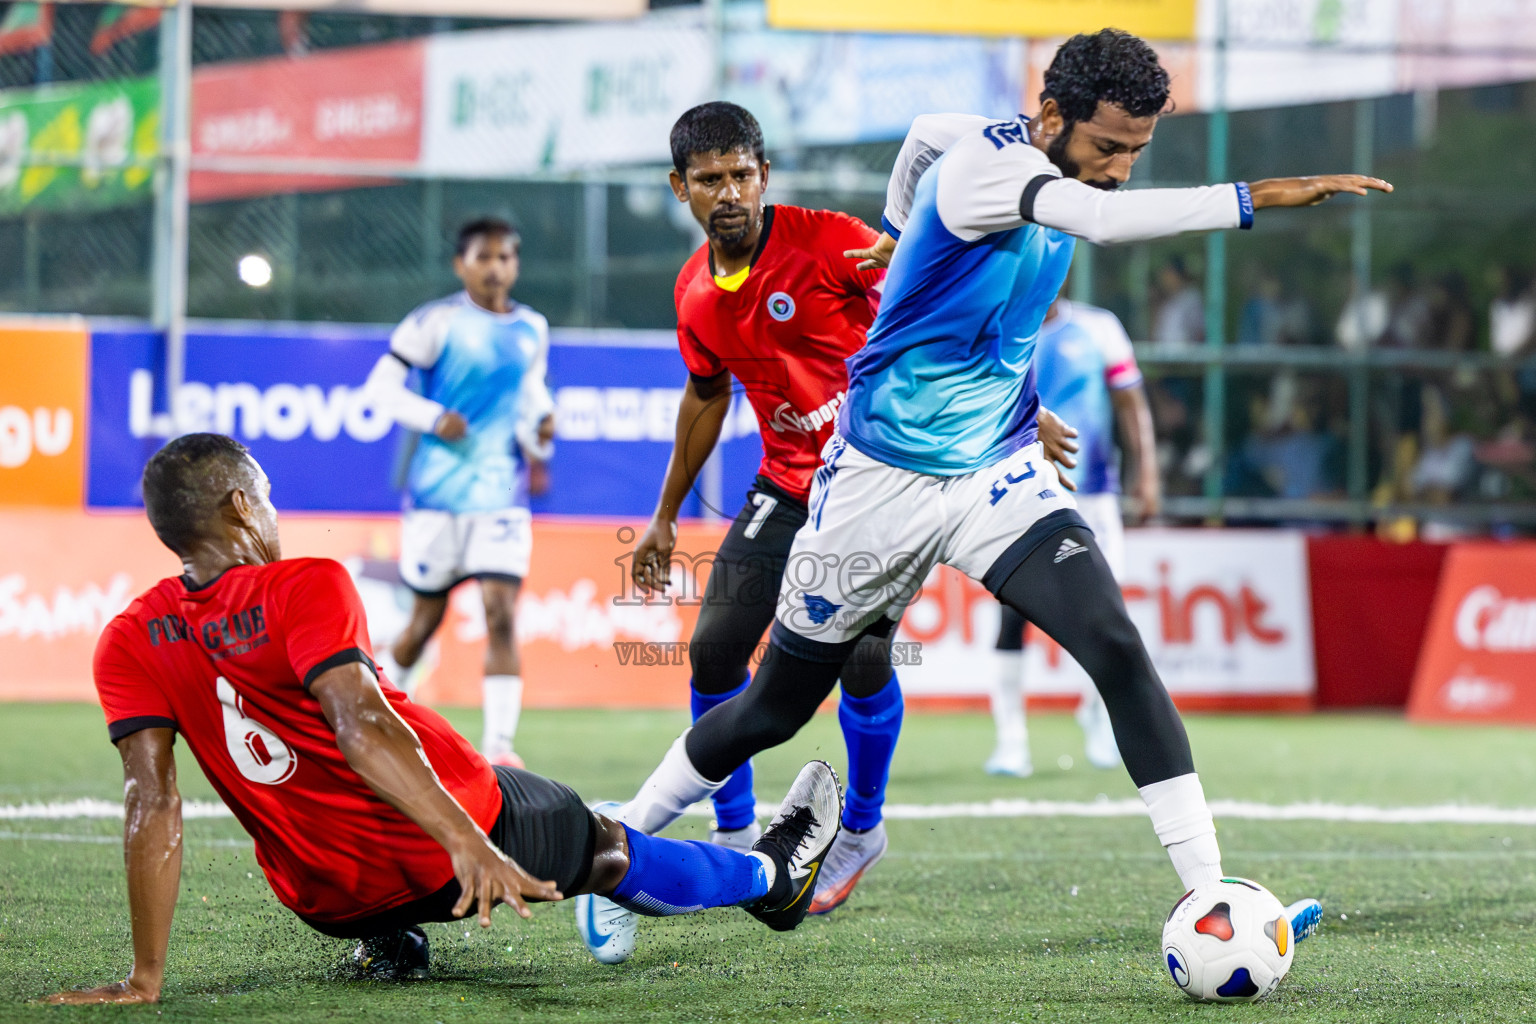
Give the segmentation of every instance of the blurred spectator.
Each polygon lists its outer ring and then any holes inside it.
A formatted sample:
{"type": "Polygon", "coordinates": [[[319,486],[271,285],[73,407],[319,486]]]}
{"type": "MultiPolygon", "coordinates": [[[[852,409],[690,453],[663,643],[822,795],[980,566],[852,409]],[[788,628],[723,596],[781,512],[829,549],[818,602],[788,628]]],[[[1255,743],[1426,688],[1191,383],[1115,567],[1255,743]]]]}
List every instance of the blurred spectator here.
{"type": "Polygon", "coordinates": [[[1182,257],[1174,256],[1159,271],[1157,283],[1162,300],[1154,317],[1152,341],[1162,345],[1186,345],[1202,343],[1205,339],[1204,302],[1202,293],[1189,274],[1182,257]]]}
{"type": "Polygon", "coordinates": [[[1328,497],[1342,492],[1344,447],[1338,437],[1323,427],[1324,408],[1317,388],[1292,376],[1287,387],[1273,390],[1270,396],[1254,395],[1249,402],[1250,433],[1228,466],[1227,479],[1230,493],[1296,499],[1328,497]],[[1275,390],[1285,393],[1282,399],[1288,409],[1283,420],[1277,415],[1275,390]]]}
{"type": "Polygon", "coordinates": [[[1507,357],[1518,357],[1529,354],[1536,343],[1536,289],[1532,288],[1529,272],[1506,265],[1496,267],[1491,277],[1496,292],[1489,311],[1490,335],[1490,349],[1494,354],[1507,357]]]}
{"type": "Polygon", "coordinates": [[[1424,348],[1430,319],[1429,298],[1418,289],[1415,271],[1410,264],[1402,263],[1392,269],[1388,289],[1388,311],[1386,327],[1376,343],[1385,347],[1402,348],[1424,348]]]}
{"type": "Polygon", "coordinates": [[[1382,290],[1368,287],[1362,292],[1356,281],[1335,325],[1335,341],[1341,348],[1351,351],[1361,351],[1378,342],[1388,327],[1390,309],[1388,295],[1382,290]]]}
{"type": "Polygon", "coordinates": [[[1437,276],[1428,290],[1428,314],[1424,339],[1430,347],[1450,351],[1464,352],[1471,351],[1475,344],[1475,314],[1465,276],[1461,272],[1452,270],[1437,276]]]}
{"type": "Polygon", "coordinates": [[[1252,295],[1244,307],[1239,322],[1237,344],[1302,345],[1311,343],[1312,313],[1308,300],[1297,292],[1288,278],[1266,267],[1262,269],[1252,295]]]}
{"type": "Polygon", "coordinates": [[[1426,387],[1423,392],[1421,426],[1421,445],[1409,483],[1413,499],[1434,504],[1450,504],[1460,496],[1474,479],[1477,468],[1474,439],[1465,433],[1453,431],[1447,401],[1440,388],[1426,387]]]}

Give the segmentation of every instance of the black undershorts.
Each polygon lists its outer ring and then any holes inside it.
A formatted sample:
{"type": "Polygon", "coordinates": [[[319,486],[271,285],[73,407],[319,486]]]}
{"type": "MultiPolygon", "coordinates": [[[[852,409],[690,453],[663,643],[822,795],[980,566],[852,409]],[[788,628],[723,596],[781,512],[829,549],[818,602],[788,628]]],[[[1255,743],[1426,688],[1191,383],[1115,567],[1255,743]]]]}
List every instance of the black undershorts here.
{"type": "MultiPolygon", "coordinates": [[[[561,892],[569,896],[584,886],[589,876],[596,843],[597,820],[578,795],[567,786],[522,769],[493,766],[502,796],[502,808],[488,835],[493,843],[535,879],[554,881],[561,892]]],[[[322,922],[299,916],[316,931],[337,938],[362,938],[386,934],[415,924],[456,920],[451,911],[462,893],[457,879],[453,879],[434,893],[384,911],[338,922],[322,922]]]]}

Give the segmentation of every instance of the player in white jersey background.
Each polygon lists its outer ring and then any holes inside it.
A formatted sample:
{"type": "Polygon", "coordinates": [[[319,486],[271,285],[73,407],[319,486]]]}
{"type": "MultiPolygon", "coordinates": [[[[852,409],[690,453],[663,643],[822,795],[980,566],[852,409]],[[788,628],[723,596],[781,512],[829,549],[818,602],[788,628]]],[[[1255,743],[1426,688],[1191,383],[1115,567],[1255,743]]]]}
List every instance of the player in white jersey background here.
{"type": "Polygon", "coordinates": [[[709,794],[763,744],[737,734],[732,703],[783,690],[799,694],[807,719],[835,683],[848,652],[866,635],[888,634],[934,564],[949,564],[973,577],[1060,643],[1089,672],[1108,707],[1125,765],[1148,807],[1152,824],[1186,890],[1222,878],[1220,851],[1183,725],[1153,667],[1099,548],[1038,442],[1033,357],[1038,330],[1067,273],[1076,236],[1104,244],[1249,225],[1259,207],[1312,205],[1338,193],[1392,188],[1377,178],[1341,175],[1118,193],[1168,102],[1168,78],[1151,46],[1127,33],[1108,29],[1064,42],[1047,71],[1038,118],[995,122],[959,114],[918,118],[897,160],[888,193],[884,235],[860,266],[890,265],[882,305],[863,349],[849,359],[849,393],[813,484],[807,524],[796,534],[765,659],[747,691],[707,712],[677,741],[620,816],[650,831],[709,794]]]}
{"type": "Polygon", "coordinates": [[[410,462],[403,506],[400,575],[415,595],[410,622],[387,652],[378,652],[387,677],[404,682],[445,615],[450,590],[468,579],[479,581],[487,624],[482,751],[492,763],[523,767],[513,745],[524,691],[513,614],[521,582],[528,572],[532,541],[528,494],[529,472],[552,455],[553,402],[545,381],[548,352],[548,323],[541,314],[508,298],[519,271],[519,235],[508,222],[485,217],[465,225],[457,237],[454,269],[465,290],[416,308],[392,333],[389,352],[379,360],[368,379],[368,391],[399,423],[421,434],[410,462]],[[408,386],[414,372],[420,391],[408,386]]]}
{"type": "MultiPolygon", "coordinates": [[[[1078,511],[1092,532],[1111,570],[1119,579],[1124,569],[1124,539],[1119,500],[1120,464],[1113,431],[1118,423],[1133,468],[1132,489],[1140,516],[1153,517],[1160,512],[1161,493],[1150,410],[1132,345],[1120,321],[1108,310],[1059,297],[1049,310],[1038,336],[1034,359],[1040,402],[1077,430],[1076,501],[1078,511]]],[[[985,767],[989,773],[1026,777],[1032,773],[1024,700],[1024,619],[1007,604],[1002,604],[996,649],[997,671],[990,700],[998,739],[985,767]]],[[[1091,685],[1084,693],[1075,717],[1084,730],[1086,759],[1096,767],[1113,768],[1121,762],[1106,706],[1091,685]]]]}

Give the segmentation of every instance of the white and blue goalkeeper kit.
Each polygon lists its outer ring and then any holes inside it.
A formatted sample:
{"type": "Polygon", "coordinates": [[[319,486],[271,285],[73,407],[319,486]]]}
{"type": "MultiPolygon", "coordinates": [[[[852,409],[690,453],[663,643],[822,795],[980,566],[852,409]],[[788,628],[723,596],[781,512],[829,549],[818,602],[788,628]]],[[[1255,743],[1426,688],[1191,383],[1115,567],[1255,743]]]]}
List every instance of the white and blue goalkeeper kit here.
{"type": "Polygon", "coordinates": [[[418,307],[392,333],[389,352],[370,374],[369,390],[398,423],[422,433],[408,468],[400,570],[406,583],[418,592],[438,593],[469,577],[523,577],[527,571],[531,541],[524,449],[537,450],[537,426],[555,407],[545,380],[549,344],[547,319],[519,303],[503,314],[483,309],[462,292],[418,307]],[[468,424],[464,438],[450,441],[435,436],[434,426],[445,412],[459,413],[468,424]],[[417,372],[419,392],[406,385],[409,371],[417,372]]]}
{"type": "Polygon", "coordinates": [[[809,521],[797,536],[789,564],[808,568],[799,577],[788,571],[780,597],[776,640],[810,654],[818,643],[845,644],[883,615],[897,619],[936,562],[946,563],[995,588],[1028,555],[1034,525],[1075,505],[1038,446],[1035,352],[1043,320],[1066,278],[1076,237],[1099,243],[1126,242],[1190,231],[1249,226],[1253,209],[1245,184],[1111,193],[1067,177],[1031,142],[1026,118],[999,122],[968,115],[929,115],[917,118],[894,167],[882,224],[898,242],[886,279],[883,302],[864,349],[849,359],[848,397],[813,484],[809,521]]]}

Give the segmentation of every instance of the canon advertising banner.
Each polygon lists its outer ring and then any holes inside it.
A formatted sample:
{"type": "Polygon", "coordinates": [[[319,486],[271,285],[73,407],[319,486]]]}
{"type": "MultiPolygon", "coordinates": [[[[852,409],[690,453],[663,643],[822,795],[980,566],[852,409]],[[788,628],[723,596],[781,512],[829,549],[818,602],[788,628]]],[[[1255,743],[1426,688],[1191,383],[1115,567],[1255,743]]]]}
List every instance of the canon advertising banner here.
{"type": "Polygon", "coordinates": [[[1536,544],[1457,544],[1447,556],[1421,653],[1408,708],[1410,717],[1419,720],[1536,723],[1536,544]]]}
{"type": "MultiPolygon", "coordinates": [[[[1128,609],[1167,688],[1184,708],[1300,710],[1310,707],[1315,686],[1311,616],[1304,536],[1295,532],[1172,530],[1128,531],[1123,589],[1128,609]]],[[[900,668],[903,690],[912,695],[961,698],[985,695],[997,671],[993,650],[998,630],[998,603],[987,590],[952,569],[936,571],[905,616],[898,638],[921,643],[919,660],[900,668]]],[[[1085,672],[1056,645],[1031,628],[1025,666],[1027,694],[1054,702],[1074,700],[1089,683],[1085,672]]]]}

